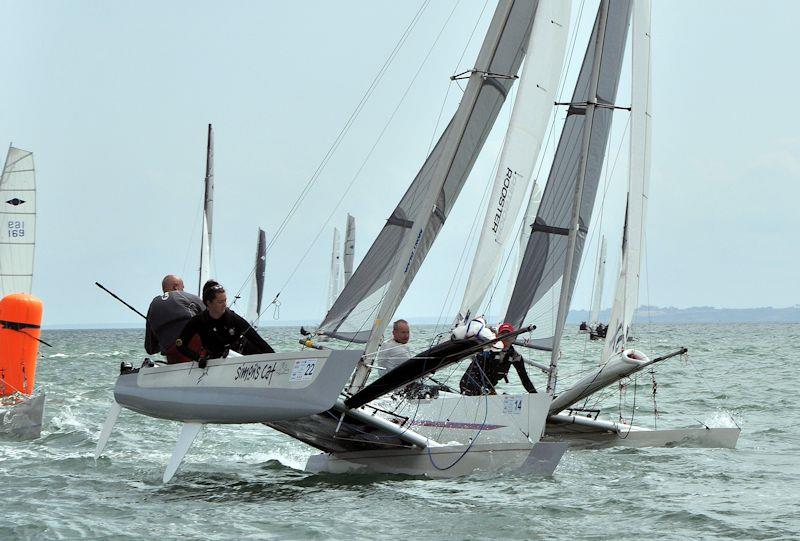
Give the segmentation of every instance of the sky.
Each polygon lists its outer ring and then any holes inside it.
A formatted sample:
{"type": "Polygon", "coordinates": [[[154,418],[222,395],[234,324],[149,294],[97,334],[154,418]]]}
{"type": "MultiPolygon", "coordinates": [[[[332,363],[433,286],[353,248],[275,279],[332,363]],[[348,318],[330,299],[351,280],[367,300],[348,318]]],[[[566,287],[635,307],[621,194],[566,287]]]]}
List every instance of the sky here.
{"type": "MultiPolygon", "coordinates": [[[[2,0],[0,30],[4,75],[0,91],[0,143],[33,151],[37,170],[38,211],[34,293],[45,302],[45,325],[135,324],[139,318],[94,285],[97,280],[143,312],[167,273],[183,274],[189,291],[196,288],[207,123],[215,128],[214,274],[231,292],[248,291],[258,226],[266,229],[269,243],[265,298],[280,294],[281,307],[263,315],[268,321],[319,321],[324,314],[333,225],[343,228],[347,212],[357,219],[356,262],[362,257],[422,164],[431,146],[456,108],[461,91],[449,76],[471,68],[496,4],[477,0],[304,2],[60,2],[2,0]],[[419,10],[419,19],[351,124],[347,121],[419,10]],[[317,179],[280,235],[273,237],[311,177],[317,179]],[[330,156],[328,152],[345,126],[347,131],[330,156]]],[[[800,228],[800,139],[791,92],[800,86],[797,66],[799,3],[772,1],[758,4],[733,1],[654,1],[652,18],[653,138],[651,190],[640,302],[660,306],[781,307],[800,303],[800,255],[796,233],[800,228]]],[[[508,105],[501,113],[456,207],[397,313],[402,317],[454,316],[467,277],[454,262],[470,260],[475,238],[469,234],[500,150],[510,110],[508,105]]],[[[594,281],[594,258],[601,233],[610,240],[603,306],[610,305],[618,264],[627,166],[626,113],[615,113],[608,160],[614,173],[605,172],[572,308],[588,308],[594,281]]],[[[572,7],[576,44],[562,97],[568,97],[598,2],[586,0],[579,21],[580,1],[572,7]]],[[[627,106],[630,80],[626,62],[617,102],[627,106]]]]}

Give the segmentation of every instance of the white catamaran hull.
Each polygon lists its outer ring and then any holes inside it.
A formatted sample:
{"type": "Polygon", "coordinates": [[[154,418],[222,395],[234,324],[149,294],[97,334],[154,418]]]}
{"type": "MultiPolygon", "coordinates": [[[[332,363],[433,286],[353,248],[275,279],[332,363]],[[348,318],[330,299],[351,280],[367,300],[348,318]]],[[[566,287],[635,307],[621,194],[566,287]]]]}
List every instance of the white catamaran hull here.
{"type": "Polygon", "coordinates": [[[196,362],[146,367],[120,374],[114,392],[116,402],[123,407],[142,414],[157,418],[197,423],[251,423],[298,418],[327,410],[332,407],[361,355],[361,351],[311,351],[263,354],[211,360],[205,369],[199,368],[196,362]]]}
{"type": "Polygon", "coordinates": [[[389,446],[342,452],[324,453],[310,457],[305,468],[308,472],[349,473],[378,473],[401,474],[439,478],[463,476],[482,471],[509,471],[520,470],[537,475],[551,475],[567,448],[567,443],[538,442],[543,430],[551,399],[545,394],[466,396],[441,392],[438,398],[415,400],[404,400],[393,404],[391,400],[381,400],[359,409],[378,417],[400,422],[397,416],[408,418],[398,428],[401,435],[404,430],[429,439],[426,448],[389,446]],[[373,413],[372,406],[381,408],[373,413]]]}
{"type": "Polygon", "coordinates": [[[592,449],[614,447],[640,448],[645,447],[674,447],[719,448],[735,449],[741,429],[737,427],[662,429],[652,429],[608,421],[598,420],[565,414],[551,416],[546,426],[544,440],[566,442],[574,449],[592,449]]]}
{"type": "Polygon", "coordinates": [[[500,444],[450,445],[420,449],[373,450],[331,454],[325,453],[311,456],[304,469],[310,473],[358,474],[383,473],[442,478],[451,478],[485,472],[517,472],[540,476],[551,476],[567,448],[568,443],[550,442],[539,442],[535,444],[500,444]]]}
{"type": "Polygon", "coordinates": [[[42,392],[22,399],[14,404],[0,405],[0,436],[21,440],[36,439],[40,437],[45,403],[45,394],[42,392]]]}

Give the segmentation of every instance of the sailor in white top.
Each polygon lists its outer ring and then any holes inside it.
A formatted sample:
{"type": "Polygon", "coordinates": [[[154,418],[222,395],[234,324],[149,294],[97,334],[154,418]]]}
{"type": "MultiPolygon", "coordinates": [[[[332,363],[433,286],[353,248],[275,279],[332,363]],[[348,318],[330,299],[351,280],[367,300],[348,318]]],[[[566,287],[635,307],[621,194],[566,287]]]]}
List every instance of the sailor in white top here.
{"type": "Polygon", "coordinates": [[[395,368],[407,360],[412,357],[408,345],[410,334],[410,328],[407,320],[399,319],[393,323],[392,339],[383,343],[377,358],[379,366],[383,368],[382,375],[395,368]]]}

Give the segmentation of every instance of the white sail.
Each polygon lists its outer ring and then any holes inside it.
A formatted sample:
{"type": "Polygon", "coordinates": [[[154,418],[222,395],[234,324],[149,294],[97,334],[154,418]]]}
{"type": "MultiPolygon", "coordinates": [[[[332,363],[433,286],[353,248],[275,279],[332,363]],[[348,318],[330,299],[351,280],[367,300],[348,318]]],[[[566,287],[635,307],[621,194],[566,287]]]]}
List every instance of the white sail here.
{"type": "Polygon", "coordinates": [[[606,260],[606,254],[607,246],[605,236],[602,237],[600,252],[597,264],[594,295],[592,303],[589,321],[590,325],[596,325],[599,321],[599,315],[601,307],[606,260]]]}
{"type": "Polygon", "coordinates": [[[12,293],[31,293],[34,260],[36,207],[35,174],[33,156],[31,152],[10,146],[7,154],[0,183],[0,204],[2,208],[0,214],[0,298],[12,293]]]}
{"type": "Polygon", "coordinates": [[[251,289],[248,300],[247,316],[247,320],[255,329],[257,326],[257,322],[262,309],[263,292],[265,281],[266,243],[265,231],[259,228],[257,239],[257,246],[254,267],[254,273],[251,283],[251,289]]]}
{"type": "Polygon", "coordinates": [[[214,182],[213,163],[213,129],[210,123],[208,129],[207,152],[207,163],[206,167],[203,216],[201,230],[201,249],[199,275],[198,295],[202,294],[202,287],[212,275],[212,259],[213,203],[214,182]]]}
{"type": "Polygon", "coordinates": [[[622,259],[602,361],[625,349],[634,312],[638,304],[640,263],[644,242],[644,226],[649,188],[651,141],[651,81],[650,4],[649,0],[641,0],[634,3],[632,45],[632,81],[630,135],[630,162],[628,196],[622,247],[622,259]]]}
{"type": "Polygon", "coordinates": [[[475,255],[457,320],[460,321],[469,316],[475,316],[496,276],[507,241],[511,238],[514,224],[533,177],[532,173],[546,132],[564,59],[570,16],[570,3],[559,0],[541,0],[538,5],[527,49],[527,54],[493,186],[475,255]]]}
{"type": "Polygon", "coordinates": [[[346,225],[344,246],[343,269],[343,286],[346,285],[353,273],[353,268],[355,248],[355,218],[348,213],[346,225]]]}
{"type": "Polygon", "coordinates": [[[339,294],[341,289],[341,270],[340,233],[338,228],[334,228],[331,258],[330,276],[326,309],[328,311],[335,301],[339,294]]]}

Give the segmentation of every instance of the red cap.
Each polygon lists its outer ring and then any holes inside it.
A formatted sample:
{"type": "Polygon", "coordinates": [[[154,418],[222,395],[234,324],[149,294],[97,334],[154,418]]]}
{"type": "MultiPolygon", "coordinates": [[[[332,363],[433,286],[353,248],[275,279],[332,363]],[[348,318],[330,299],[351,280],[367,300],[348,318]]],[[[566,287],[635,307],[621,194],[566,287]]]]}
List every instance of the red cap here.
{"type": "Polygon", "coordinates": [[[499,327],[498,329],[498,333],[501,334],[511,332],[513,332],[515,329],[513,325],[509,323],[502,323],[499,327]]]}

